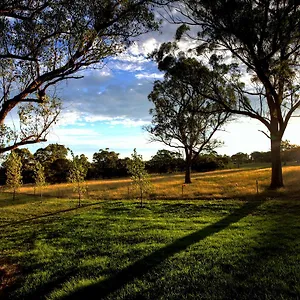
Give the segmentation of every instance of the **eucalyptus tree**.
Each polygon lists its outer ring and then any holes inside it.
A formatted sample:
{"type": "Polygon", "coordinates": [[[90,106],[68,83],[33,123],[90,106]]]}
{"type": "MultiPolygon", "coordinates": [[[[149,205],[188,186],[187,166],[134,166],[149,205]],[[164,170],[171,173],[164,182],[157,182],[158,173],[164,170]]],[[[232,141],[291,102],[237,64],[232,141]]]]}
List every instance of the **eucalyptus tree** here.
{"type": "Polygon", "coordinates": [[[23,145],[45,141],[51,125],[55,123],[61,110],[61,103],[55,92],[56,84],[69,79],[78,79],[83,77],[77,73],[84,70],[90,66],[94,68],[102,67],[110,56],[118,54],[125,49],[133,38],[140,34],[157,28],[157,23],[154,19],[151,1],[145,0],[128,0],[124,1],[102,0],[2,0],[0,4],[0,154],[23,145]],[[14,124],[9,124],[7,116],[11,113],[15,120],[14,124]]]}
{"type": "Polygon", "coordinates": [[[201,152],[209,152],[219,146],[220,142],[214,138],[214,134],[228,121],[230,114],[223,110],[221,106],[198,93],[198,89],[188,82],[188,78],[194,76],[193,70],[200,67],[198,62],[194,59],[188,59],[184,58],[175,63],[172,70],[177,69],[177,72],[167,72],[163,81],[156,81],[152,91],[147,98],[154,104],[154,108],[149,111],[152,116],[152,124],[145,129],[151,134],[151,140],[161,142],[168,146],[181,150],[185,153],[185,183],[191,183],[191,168],[193,162],[201,152]]]}
{"type": "Polygon", "coordinates": [[[196,51],[203,56],[205,50],[213,51],[219,55],[219,64],[226,64],[231,59],[237,63],[237,68],[240,72],[240,76],[227,74],[227,80],[232,86],[238,96],[235,107],[226,105],[220,86],[213,76],[207,89],[202,91],[203,95],[209,96],[221,104],[230,112],[250,117],[259,121],[267,128],[263,133],[270,139],[272,160],[272,172],[270,188],[275,189],[283,186],[283,182],[280,152],[281,141],[289,121],[296,110],[300,105],[299,93],[300,83],[299,59],[300,51],[300,3],[296,0],[187,0],[173,2],[170,12],[177,11],[177,14],[169,14],[173,22],[184,25],[180,27],[177,37],[180,37],[189,28],[198,33],[193,36],[191,30],[188,35],[196,40],[196,51]],[[240,77],[244,77],[243,83],[240,77]]]}

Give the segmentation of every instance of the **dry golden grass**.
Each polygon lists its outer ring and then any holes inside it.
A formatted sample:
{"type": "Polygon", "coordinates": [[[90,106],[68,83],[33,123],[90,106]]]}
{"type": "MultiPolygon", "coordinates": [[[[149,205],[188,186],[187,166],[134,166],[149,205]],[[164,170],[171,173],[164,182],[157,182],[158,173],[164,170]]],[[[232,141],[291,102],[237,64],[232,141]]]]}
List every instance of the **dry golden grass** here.
{"type": "MultiPolygon", "coordinates": [[[[232,169],[203,173],[192,173],[192,184],[183,184],[184,180],[184,174],[151,175],[152,189],[147,197],[151,199],[210,199],[251,197],[257,194],[257,189],[256,180],[258,184],[259,195],[263,193],[270,196],[275,195],[275,192],[269,191],[267,189],[270,182],[271,168],[255,169],[241,169],[232,169]]],[[[86,182],[88,190],[85,198],[94,199],[130,199],[138,197],[138,192],[133,188],[130,178],[124,179],[98,180],[86,182]]],[[[300,166],[284,166],[283,172],[285,187],[276,192],[276,195],[285,196],[295,196],[299,194],[300,190],[300,166]]],[[[73,192],[72,183],[51,185],[44,188],[43,195],[61,198],[75,198],[78,196],[73,192]]],[[[25,186],[20,189],[20,193],[30,194],[34,194],[34,186],[25,186]]]]}

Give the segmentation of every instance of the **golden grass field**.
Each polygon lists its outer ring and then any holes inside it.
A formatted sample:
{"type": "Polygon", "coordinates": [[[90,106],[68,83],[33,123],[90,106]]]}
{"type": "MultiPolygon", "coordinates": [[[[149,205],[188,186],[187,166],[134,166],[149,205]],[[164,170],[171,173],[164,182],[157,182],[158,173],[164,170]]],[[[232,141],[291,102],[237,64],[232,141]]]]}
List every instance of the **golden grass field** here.
{"type": "MultiPolygon", "coordinates": [[[[192,173],[192,184],[184,185],[184,174],[151,175],[151,180],[152,186],[151,190],[145,198],[152,199],[209,199],[240,198],[251,197],[257,195],[257,187],[256,182],[258,182],[258,191],[260,195],[272,196],[276,194],[278,196],[298,197],[300,190],[300,166],[283,166],[283,172],[285,187],[276,192],[267,190],[270,182],[271,168],[258,168],[254,169],[248,168],[231,169],[202,173],[192,173]]],[[[130,178],[122,178],[119,179],[87,181],[87,192],[84,198],[99,200],[112,199],[132,199],[138,197],[138,193],[133,187],[130,178]]],[[[77,196],[73,190],[73,186],[69,183],[62,184],[50,185],[43,188],[43,195],[48,196],[62,198],[76,198],[77,196]]],[[[30,185],[20,188],[19,192],[26,194],[34,194],[35,190],[33,186],[30,185]]]]}

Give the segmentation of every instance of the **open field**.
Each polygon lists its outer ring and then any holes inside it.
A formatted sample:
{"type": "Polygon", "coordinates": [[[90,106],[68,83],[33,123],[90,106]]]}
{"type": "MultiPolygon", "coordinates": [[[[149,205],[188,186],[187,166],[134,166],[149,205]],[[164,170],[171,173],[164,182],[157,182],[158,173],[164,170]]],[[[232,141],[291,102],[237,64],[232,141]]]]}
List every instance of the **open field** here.
{"type": "MultiPolygon", "coordinates": [[[[232,189],[223,190],[216,199],[190,200],[145,200],[145,208],[139,208],[138,200],[105,200],[85,199],[82,207],[76,208],[77,201],[69,198],[40,197],[21,194],[15,202],[5,193],[0,194],[0,249],[1,253],[0,276],[2,283],[0,290],[0,299],[300,299],[300,233],[299,168],[285,167],[286,188],[278,193],[267,194],[262,191],[256,196],[255,184],[251,183],[259,176],[262,190],[263,176],[267,176],[267,170],[233,170],[202,174],[195,174],[194,183],[185,190],[187,195],[201,181],[210,184],[211,190],[207,195],[217,195],[221,179],[232,184],[232,189]],[[231,193],[239,191],[241,197],[230,198],[231,193]],[[236,186],[234,179],[243,178],[236,186]]],[[[175,189],[173,185],[182,183],[182,176],[155,177],[154,183],[168,191],[168,186],[175,189]]],[[[117,186],[118,182],[108,181],[105,183],[117,186]]],[[[55,193],[55,189],[49,189],[49,193],[55,193]]]]}
{"type": "MultiPolygon", "coordinates": [[[[183,185],[184,179],[184,174],[151,175],[152,189],[147,198],[154,199],[209,199],[240,198],[251,197],[257,195],[256,179],[258,182],[259,193],[271,196],[274,194],[270,191],[266,192],[270,182],[271,168],[251,168],[247,166],[246,168],[222,170],[218,171],[202,173],[193,173],[192,178],[193,184],[189,185],[183,185]]],[[[133,199],[139,195],[132,187],[130,177],[123,179],[87,181],[88,193],[87,198],[101,200],[109,199],[133,199]]],[[[275,193],[280,195],[297,196],[300,192],[300,166],[287,166],[282,168],[286,187],[275,193]]],[[[76,198],[76,194],[73,191],[71,184],[58,184],[49,186],[44,188],[44,195],[52,197],[58,197],[62,198],[71,197],[76,198]]],[[[34,194],[34,189],[31,185],[21,188],[20,193],[34,194]]]]}

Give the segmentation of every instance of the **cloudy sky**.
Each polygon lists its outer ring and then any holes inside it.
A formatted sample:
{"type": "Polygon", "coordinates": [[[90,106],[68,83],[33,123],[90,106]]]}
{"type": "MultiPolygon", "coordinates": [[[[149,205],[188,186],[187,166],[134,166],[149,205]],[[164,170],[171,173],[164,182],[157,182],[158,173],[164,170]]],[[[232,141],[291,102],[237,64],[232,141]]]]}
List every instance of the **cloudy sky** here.
{"type": "MultiPolygon", "coordinates": [[[[149,159],[160,149],[168,149],[163,144],[155,143],[150,143],[148,134],[141,127],[150,123],[151,117],[148,112],[152,105],[147,98],[152,89],[154,80],[163,79],[163,74],[159,72],[154,62],[150,61],[145,57],[163,42],[172,40],[176,30],[175,26],[164,22],[160,32],[151,33],[140,36],[127,52],[117,57],[111,58],[104,68],[97,70],[88,70],[84,72],[84,79],[71,80],[62,84],[58,87],[59,95],[63,101],[64,108],[58,125],[53,128],[48,138],[48,143],[39,144],[29,147],[32,152],[41,147],[45,147],[49,143],[59,143],[71,148],[75,154],[85,153],[91,160],[93,154],[100,149],[108,148],[119,153],[121,157],[129,156],[133,152],[133,148],[137,148],[137,152],[143,155],[144,159],[149,159]]],[[[225,131],[219,132],[216,136],[224,141],[224,146],[218,149],[218,153],[230,155],[239,152],[268,151],[270,147],[268,139],[259,131],[264,129],[262,125],[247,118],[240,118],[226,126],[225,131]]],[[[293,143],[300,144],[300,135],[298,134],[299,122],[294,117],[283,139],[288,139],[293,143]]]]}

